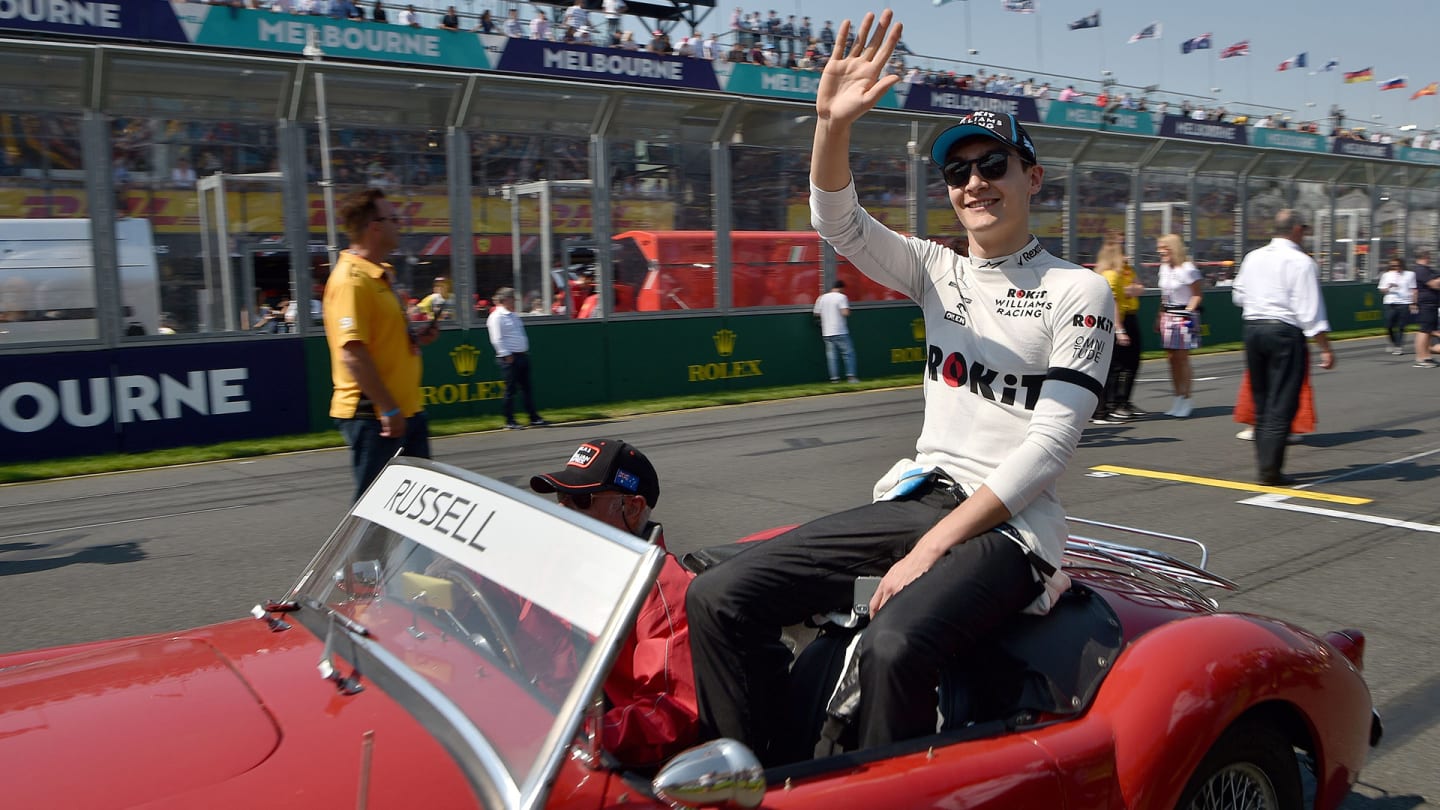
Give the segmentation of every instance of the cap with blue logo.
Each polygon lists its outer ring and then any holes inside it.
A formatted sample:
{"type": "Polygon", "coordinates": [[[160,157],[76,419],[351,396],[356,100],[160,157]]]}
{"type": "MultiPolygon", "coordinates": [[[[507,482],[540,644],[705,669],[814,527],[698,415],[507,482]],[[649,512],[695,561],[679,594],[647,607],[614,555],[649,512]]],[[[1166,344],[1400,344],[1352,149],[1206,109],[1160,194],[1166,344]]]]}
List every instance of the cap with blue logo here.
{"type": "Polygon", "coordinates": [[[1039,163],[1033,141],[1014,115],[982,110],[966,114],[958,123],[943,131],[936,139],[931,148],[931,157],[936,164],[942,166],[946,163],[950,150],[958,143],[967,138],[978,136],[992,139],[1017,150],[1024,161],[1031,164],[1039,163]]]}
{"type": "Polygon", "coordinates": [[[573,494],[612,491],[642,495],[652,509],[658,501],[659,489],[658,476],[653,466],[641,452],[624,441],[602,439],[587,441],[575,450],[563,470],[533,476],[530,481],[531,490],[542,493],[564,492],[573,494]]]}

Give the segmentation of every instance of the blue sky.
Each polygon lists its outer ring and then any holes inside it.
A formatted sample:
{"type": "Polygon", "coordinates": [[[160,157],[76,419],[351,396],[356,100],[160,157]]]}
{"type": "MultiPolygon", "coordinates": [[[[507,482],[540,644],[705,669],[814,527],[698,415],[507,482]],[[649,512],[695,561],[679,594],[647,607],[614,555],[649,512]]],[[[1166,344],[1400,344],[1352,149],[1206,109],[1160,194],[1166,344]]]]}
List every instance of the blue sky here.
{"type": "MultiPolygon", "coordinates": [[[[938,8],[929,0],[899,0],[891,6],[905,27],[904,41],[916,54],[964,60],[968,48],[977,49],[979,63],[1008,67],[1011,75],[1055,74],[1099,81],[1101,69],[1109,69],[1119,83],[1140,86],[1159,83],[1165,90],[1219,98],[1222,102],[1244,102],[1280,108],[1299,121],[1324,116],[1332,103],[1339,103],[1351,121],[1392,128],[1415,123],[1422,129],[1440,128],[1440,95],[1411,100],[1412,92],[1440,78],[1440,0],[1150,0],[1035,0],[1037,15],[1004,11],[1001,0],[954,0],[938,8]],[[1211,33],[1214,49],[1181,54],[1182,40],[1211,33]],[[1127,44],[1128,38],[1155,20],[1162,23],[1162,38],[1127,44]],[[1248,38],[1251,55],[1218,61],[1219,49],[1248,38]],[[1374,82],[1345,85],[1341,73],[1369,67],[1374,70],[1374,82]],[[1071,32],[1067,24],[1099,10],[1101,28],[1071,32]],[[1308,53],[1308,68],[1279,72],[1276,66],[1301,52],[1308,53]],[[1380,92],[1379,83],[1401,74],[1408,78],[1408,89],[1380,92]],[[1334,72],[1309,75],[1334,57],[1341,63],[1334,72]]],[[[858,0],[752,0],[739,2],[745,9],[811,16],[817,27],[826,19],[858,18],[884,7],[858,0]]],[[[723,29],[736,2],[719,0],[706,25],[723,29]]]]}

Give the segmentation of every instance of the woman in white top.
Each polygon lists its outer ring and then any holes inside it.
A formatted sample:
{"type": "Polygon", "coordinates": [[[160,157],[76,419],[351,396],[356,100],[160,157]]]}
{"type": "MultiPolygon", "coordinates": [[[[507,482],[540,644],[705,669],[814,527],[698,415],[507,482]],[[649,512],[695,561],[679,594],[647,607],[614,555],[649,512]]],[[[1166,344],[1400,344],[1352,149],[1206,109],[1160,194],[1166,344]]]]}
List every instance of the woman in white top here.
{"type": "Polygon", "coordinates": [[[1158,281],[1161,292],[1161,305],[1157,325],[1170,364],[1174,400],[1166,415],[1183,418],[1191,414],[1192,372],[1188,353],[1200,346],[1200,308],[1202,301],[1199,271],[1189,259],[1184,242],[1178,234],[1167,234],[1156,240],[1160,261],[1158,281]]]}

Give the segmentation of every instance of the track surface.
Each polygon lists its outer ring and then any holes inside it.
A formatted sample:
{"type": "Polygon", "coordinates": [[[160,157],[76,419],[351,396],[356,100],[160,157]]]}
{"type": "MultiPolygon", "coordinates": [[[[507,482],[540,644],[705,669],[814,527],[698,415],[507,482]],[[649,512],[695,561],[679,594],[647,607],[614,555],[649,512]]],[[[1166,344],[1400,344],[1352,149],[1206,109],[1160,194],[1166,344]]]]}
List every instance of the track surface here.
{"type": "MultiPolygon", "coordinates": [[[[1426,806],[1440,796],[1440,587],[1440,411],[1435,408],[1440,369],[1415,369],[1373,339],[1342,343],[1337,370],[1314,373],[1320,431],[1290,450],[1286,471],[1302,479],[1302,492],[1370,501],[1360,504],[1225,488],[1213,481],[1250,486],[1254,479],[1253,445],[1236,440],[1230,413],[1244,360],[1237,354],[1195,358],[1196,411],[1185,421],[1155,415],[1121,426],[1090,426],[1060,488],[1070,514],[1199,538],[1210,547],[1212,569],[1240,583],[1240,592],[1220,595],[1222,607],[1282,617],[1313,631],[1357,626],[1368,634],[1366,677],[1386,724],[1386,736],[1345,807],[1390,810],[1426,806]],[[1162,479],[1152,473],[1215,481],[1162,479]],[[1100,465],[1129,471],[1096,472],[1100,465]]],[[[351,487],[345,451],[318,452],[0,487],[0,591],[11,622],[0,652],[174,629],[241,617],[257,601],[283,594],[347,507],[351,487]]],[[[872,483],[895,460],[910,454],[920,425],[921,397],[918,387],[639,417],[633,419],[437,439],[435,457],[523,487],[531,473],[558,469],[581,440],[619,436],[644,449],[660,470],[663,492],[656,513],[677,553],[867,501],[872,483]]],[[[1162,360],[1144,366],[1136,404],[1159,413],[1169,406],[1168,372],[1162,360]]]]}

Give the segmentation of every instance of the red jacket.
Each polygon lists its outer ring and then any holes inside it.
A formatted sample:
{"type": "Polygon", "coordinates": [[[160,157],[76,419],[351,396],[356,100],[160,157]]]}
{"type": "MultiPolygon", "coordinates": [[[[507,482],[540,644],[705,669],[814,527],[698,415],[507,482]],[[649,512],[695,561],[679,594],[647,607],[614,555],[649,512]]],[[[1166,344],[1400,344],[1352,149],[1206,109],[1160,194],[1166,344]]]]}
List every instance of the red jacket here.
{"type": "MultiPolygon", "coordinates": [[[[634,767],[657,764],[695,744],[698,736],[698,710],[685,604],[686,589],[693,578],[669,553],[603,686],[608,705],[601,734],[601,746],[624,765],[634,767]]],[[[525,670],[535,675],[537,689],[559,702],[574,681],[578,668],[570,627],[547,612],[526,601],[519,611],[519,634],[528,640],[519,651],[525,670]]],[[[665,548],[663,537],[657,537],[657,545],[665,548]]]]}
{"type": "Polygon", "coordinates": [[[693,575],[686,572],[669,553],[637,617],[634,629],[626,641],[603,687],[611,707],[605,714],[601,746],[626,765],[638,766],[658,763],[695,744],[698,734],[697,698],[689,642],[689,628],[685,608],[685,594],[693,575]]]}

